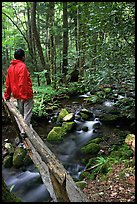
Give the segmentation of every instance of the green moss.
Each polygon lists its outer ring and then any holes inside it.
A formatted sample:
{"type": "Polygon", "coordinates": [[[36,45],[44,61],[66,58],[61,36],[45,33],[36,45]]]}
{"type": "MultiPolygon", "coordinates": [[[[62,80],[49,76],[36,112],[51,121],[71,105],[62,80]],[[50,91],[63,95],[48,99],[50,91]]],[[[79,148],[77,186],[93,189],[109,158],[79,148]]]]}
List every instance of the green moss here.
{"type": "Polygon", "coordinates": [[[63,132],[68,132],[72,130],[76,125],[76,123],[74,122],[63,122],[62,125],[63,132]]]}
{"type": "Polygon", "coordinates": [[[101,138],[94,138],[96,139],[92,139],[87,143],[94,143],[98,144],[104,140],[101,138]]]}
{"type": "Polygon", "coordinates": [[[68,132],[70,131],[75,127],[76,123],[74,122],[63,122],[62,125],[62,127],[55,127],[49,132],[47,137],[48,141],[52,141],[55,140],[53,141],[61,140],[64,135],[68,132]]]}
{"type": "Polygon", "coordinates": [[[13,157],[13,165],[15,168],[19,168],[19,167],[23,166],[24,163],[23,162],[25,156],[27,152],[26,149],[24,149],[19,147],[18,146],[15,150],[13,157]]]}
{"type": "Polygon", "coordinates": [[[100,149],[100,146],[98,144],[94,143],[90,143],[85,146],[81,148],[81,152],[87,154],[93,154],[93,155],[98,153],[100,149]]]}
{"type": "Polygon", "coordinates": [[[66,109],[62,109],[58,116],[57,121],[58,122],[62,122],[64,117],[69,114],[67,110],[66,109]]]}
{"type": "Polygon", "coordinates": [[[48,133],[47,140],[50,141],[56,141],[61,140],[64,133],[63,131],[62,133],[62,127],[55,127],[48,133]]]}
{"type": "Polygon", "coordinates": [[[86,114],[81,112],[80,114],[82,119],[84,120],[88,120],[89,118],[90,117],[86,114]]]}

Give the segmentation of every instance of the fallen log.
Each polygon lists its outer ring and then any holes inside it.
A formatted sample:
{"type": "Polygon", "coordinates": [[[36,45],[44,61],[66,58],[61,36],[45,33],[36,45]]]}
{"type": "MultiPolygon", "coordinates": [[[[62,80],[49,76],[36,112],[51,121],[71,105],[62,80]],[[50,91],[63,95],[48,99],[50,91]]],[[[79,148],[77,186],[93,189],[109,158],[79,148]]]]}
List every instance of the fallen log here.
{"type": "Polygon", "coordinates": [[[9,101],[4,101],[4,102],[9,109],[16,118],[28,137],[29,138],[25,138],[24,143],[29,152],[29,154],[33,161],[36,166],[37,166],[40,173],[43,181],[49,191],[50,195],[54,202],[90,202],[86,197],[86,196],[76,185],[72,178],[61,163],[46,145],[33,128],[30,128],[25,122],[22,116],[14,105],[14,104],[9,101]]]}

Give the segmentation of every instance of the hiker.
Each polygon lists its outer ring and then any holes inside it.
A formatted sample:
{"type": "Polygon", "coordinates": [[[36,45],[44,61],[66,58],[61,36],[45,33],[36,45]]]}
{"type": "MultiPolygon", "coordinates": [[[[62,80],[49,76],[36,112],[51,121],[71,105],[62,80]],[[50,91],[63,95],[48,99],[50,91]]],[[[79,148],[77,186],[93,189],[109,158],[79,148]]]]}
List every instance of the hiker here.
{"type": "MultiPolygon", "coordinates": [[[[17,99],[17,104],[19,111],[23,117],[27,125],[30,126],[31,116],[32,116],[33,100],[33,95],[32,82],[30,76],[30,74],[24,62],[25,60],[25,53],[23,49],[17,49],[14,54],[14,59],[10,63],[10,65],[7,71],[6,80],[5,90],[4,95],[5,101],[10,100],[12,94],[15,99],[17,99]]],[[[19,125],[18,121],[17,121],[20,131],[20,135],[23,140],[26,136],[24,129],[19,125]]]]}

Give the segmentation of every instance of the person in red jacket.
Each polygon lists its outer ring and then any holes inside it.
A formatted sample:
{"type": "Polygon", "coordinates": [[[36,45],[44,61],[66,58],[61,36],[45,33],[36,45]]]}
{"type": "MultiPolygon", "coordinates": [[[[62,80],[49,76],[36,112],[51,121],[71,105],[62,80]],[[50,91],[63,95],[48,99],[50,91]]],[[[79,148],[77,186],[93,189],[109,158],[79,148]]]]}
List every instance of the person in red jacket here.
{"type": "MultiPolygon", "coordinates": [[[[20,49],[17,49],[14,54],[14,59],[10,63],[10,65],[7,71],[6,79],[6,83],[5,87],[4,96],[5,100],[10,100],[11,96],[12,95],[16,100],[17,98],[17,103],[19,111],[22,115],[27,125],[30,126],[31,116],[32,118],[33,99],[33,95],[32,82],[30,76],[30,74],[24,62],[25,60],[25,54],[24,50],[20,49]]],[[[18,122],[18,125],[21,132],[21,137],[24,138],[26,137],[25,131],[20,126],[18,122]]]]}

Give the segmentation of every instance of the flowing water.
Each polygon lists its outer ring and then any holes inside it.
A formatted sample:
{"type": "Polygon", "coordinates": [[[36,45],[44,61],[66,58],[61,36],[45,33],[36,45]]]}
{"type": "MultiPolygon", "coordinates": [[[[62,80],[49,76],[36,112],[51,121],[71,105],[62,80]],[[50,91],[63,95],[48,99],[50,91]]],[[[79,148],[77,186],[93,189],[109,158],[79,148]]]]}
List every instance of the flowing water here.
{"type": "Polygon", "coordinates": [[[53,147],[49,145],[51,150],[52,150],[64,166],[72,177],[75,179],[78,179],[81,172],[85,169],[84,168],[86,167],[81,164],[81,160],[83,156],[80,151],[80,148],[86,144],[91,138],[97,137],[97,133],[93,131],[95,130],[94,125],[97,124],[101,125],[100,121],[96,120],[98,119],[96,118],[92,121],[84,121],[82,122],[74,120],[77,124],[77,128],[74,132],[67,134],[63,140],[63,142],[56,144],[53,145],[53,147]],[[88,131],[86,133],[83,129],[83,127],[87,127],[88,131]]]}
{"type": "MultiPolygon", "coordinates": [[[[102,126],[100,125],[102,125],[98,118],[94,118],[90,121],[82,121],[74,120],[77,124],[77,126],[76,130],[64,137],[63,141],[59,142],[53,144],[53,143],[46,142],[47,145],[51,150],[57,157],[61,162],[72,177],[74,179],[78,179],[80,174],[85,168],[85,167],[81,162],[81,160],[83,156],[80,151],[80,148],[83,146],[92,138],[98,137],[99,133],[98,134],[98,129],[96,129],[96,125],[102,126]],[[87,127],[87,131],[84,131],[83,127],[87,127]]],[[[13,186],[13,190],[12,190],[16,195],[22,199],[22,202],[50,202],[51,200],[49,193],[46,188],[41,179],[40,175],[34,166],[35,165],[31,165],[25,170],[24,171],[20,169],[12,169],[14,168],[7,169],[3,168],[2,171],[3,176],[8,187],[9,187],[13,186]]],[[[36,131],[41,137],[41,132],[40,127],[36,127],[36,131]]],[[[41,131],[45,132],[45,128],[43,126],[41,131]]],[[[105,105],[110,105],[111,104],[107,103],[105,105]]]]}
{"type": "Polygon", "coordinates": [[[21,198],[22,202],[46,202],[50,200],[51,200],[50,195],[42,181],[39,173],[36,169],[34,165],[32,165],[28,167],[26,171],[22,171],[21,169],[16,169],[12,168],[8,169],[9,168],[3,168],[2,170],[3,178],[4,178],[6,183],[9,188],[13,188],[12,192],[20,198],[21,198]]]}

